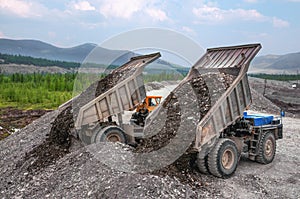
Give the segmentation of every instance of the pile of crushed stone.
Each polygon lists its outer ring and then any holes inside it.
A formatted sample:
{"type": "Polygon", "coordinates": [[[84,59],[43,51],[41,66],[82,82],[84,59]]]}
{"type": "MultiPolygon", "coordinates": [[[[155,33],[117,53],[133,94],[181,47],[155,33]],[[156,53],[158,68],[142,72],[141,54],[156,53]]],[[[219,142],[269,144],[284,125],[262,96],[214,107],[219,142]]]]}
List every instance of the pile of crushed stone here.
{"type": "Polygon", "coordinates": [[[42,144],[51,130],[51,124],[58,115],[58,111],[53,111],[43,116],[17,133],[0,142],[0,184],[0,194],[1,198],[101,198],[185,198],[212,197],[220,193],[215,189],[209,187],[215,178],[207,176],[200,176],[197,180],[202,182],[199,189],[194,189],[188,184],[184,184],[176,177],[154,173],[147,173],[141,174],[137,173],[123,172],[112,168],[97,159],[93,153],[86,147],[69,147],[70,152],[47,166],[39,168],[39,170],[27,170],[36,161],[36,157],[30,157],[25,160],[26,154],[35,149],[36,145],[42,144]]]}
{"type": "Polygon", "coordinates": [[[92,84],[84,91],[78,96],[61,108],[59,114],[52,123],[51,129],[43,143],[35,148],[31,151],[27,153],[24,159],[28,159],[33,157],[37,159],[34,163],[30,165],[28,169],[29,171],[38,170],[42,168],[46,167],[52,164],[59,159],[68,153],[72,143],[74,139],[72,135],[72,131],[74,127],[74,119],[78,114],[80,107],[81,107],[98,96],[110,89],[119,82],[129,77],[134,73],[136,69],[132,67],[127,67],[127,64],[114,70],[102,79],[92,84]]]}
{"type": "MultiPolygon", "coordinates": [[[[149,153],[157,151],[165,147],[175,140],[175,146],[180,147],[180,142],[188,142],[185,148],[180,149],[181,156],[167,166],[150,172],[138,173],[123,172],[115,168],[111,168],[99,159],[71,135],[71,130],[74,126],[73,116],[79,107],[113,87],[117,82],[127,78],[123,73],[123,69],[119,69],[92,85],[85,91],[62,109],[46,115],[24,129],[18,134],[11,137],[1,144],[1,160],[0,164],[4,169],[1,173],[1,183],[5,186],[1,187],[1,194],[8,196],[40,198],[41,197],[88,197],[92,198],[113,197],[121,197],[125,195],[130,198],[137,197],[155,198],[159,197],[192,198],[214,195],[214,189],[205,189],[206,184],[211,178],[200,175],[194,165],[195,154],[189,153],[189,149],[192,144],[197,124],[233,81],[235,76],[222,73],[213,73],[201,74],[197,71],[173,91],[165,102],[161,116],[166,116],[163,127],[159,133],[142,140],[133,153],[149,153]],[[22,143],[23,147],[17,147],[16,143],[22,143]],[[12,146],[10,150],[4,150],[8,146],[12,146]],[[90,93],[97,93],[91,97],[90,93]],[[10,162],[9,166],[4,164],[10,162]]],[[[156,130],[155,121],[149,121],[148,132],[156,130]]],[[[125,71],[129,76],[133,73],[125,71]]],[[[176,153],[176,151],[169,151],[169,153],[176,153]]],[[[163,161],[157,158],[157,162],[163,161]]]]}

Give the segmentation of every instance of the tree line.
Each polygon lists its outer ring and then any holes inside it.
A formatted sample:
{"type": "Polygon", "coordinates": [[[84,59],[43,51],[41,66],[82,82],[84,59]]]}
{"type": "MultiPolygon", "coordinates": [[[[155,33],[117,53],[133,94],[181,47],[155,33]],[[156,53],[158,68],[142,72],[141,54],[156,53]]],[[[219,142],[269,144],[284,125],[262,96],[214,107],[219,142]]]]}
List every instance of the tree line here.
{"type": "MultiPolygon", "coordinates": [[[[44,74],[39,73],[27,74],[16,73],[14,74],[0,74],[0,107],[14,107],[22,109],[56,109],[57,107],[83,91],[96,81],[106,76],[104,74],[69,73],[63,74],[52,74],[48,73],[44,74]]],[[[168,73],[164,72],[159,74],[148,74],[144,75],[144,83],[155,81],[178,80],[184,79],[182,75],[177,73],[168,73]]]]}
{"type": "Polygon", "coordinates": [[[3,54],[0,53],[0,60],[1,58],[0,64],[9,64],[13,63],[18,64],[32,65],[39,66],[56,66],[66,68],[76,68],[80,67],[80,63],[75,62],[71,62],[54,60],[50,60],[42,58],[34,58],[30,56],[15,55],[3,54]]]}
{"type": "Polygon", "coordinates": [[[300,80],[300,74],[266,74],[263,73],[259,74],[249,74],[249,76],[263,79],[275,80],[282,81],[291,81],[300,80]]]}

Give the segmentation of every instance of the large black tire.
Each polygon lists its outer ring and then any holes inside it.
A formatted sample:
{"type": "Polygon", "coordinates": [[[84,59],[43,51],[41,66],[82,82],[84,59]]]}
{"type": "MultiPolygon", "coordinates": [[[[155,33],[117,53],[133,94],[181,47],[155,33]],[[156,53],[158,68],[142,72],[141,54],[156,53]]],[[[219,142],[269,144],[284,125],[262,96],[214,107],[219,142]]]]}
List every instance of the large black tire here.
{"type": "Polygon", "coordinates": [[[237,167],[238,161],[239,159],[238,150],[234,141],[231,140],[226,138],[223,138],[218,140],[218,141],[214,147],[210,152],[208,156],[208,168],[210,173],[216,177],[227,178],[233,175],[237,167]]]}
{"type": "Polygon", "coordinates": [[[255,160],[259,163],[264,164],[268,164],[272,162],[275,156],[276,148],[276,141],[275,137],[273,133],[268,131],[266,131],[262,133],[262,135],[261,140],[260,140],[258,148],[258,155],[257,155],[255,160]]]}
{"type": "Polygon", "coordinates": [[[200,172],[204,174],[209,174],[208,165],[208,155],[205,155],[204,158],[202,154],[202,156],[198,154],[197,157],[196,164],[200,172]]]}
{"type": "Polygon", "coordinates": [[[127,144],[127,140],[125,134],[123,130],[116,126],[108,126],[104,128],[97,132],[94,132],[93,138],[92,138],[94,143],[105,142],[119,142],[127,144]]]}

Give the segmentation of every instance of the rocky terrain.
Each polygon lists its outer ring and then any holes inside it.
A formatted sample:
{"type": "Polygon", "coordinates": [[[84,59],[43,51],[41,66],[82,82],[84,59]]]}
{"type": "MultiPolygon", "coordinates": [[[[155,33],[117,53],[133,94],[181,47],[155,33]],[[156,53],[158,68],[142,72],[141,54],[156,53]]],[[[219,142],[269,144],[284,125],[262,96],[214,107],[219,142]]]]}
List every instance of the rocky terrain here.
{"type": "MultiPolygon", "coordinates": [[[[161,169],[149,172],[137,172],[133,170],[127,169],[123,161],[113,165],[109,162],[111,157],[116,157],[117,161],[128,157],[126,152],[132,149],[120,144],[108,144],[104,147],[97,144],[86,146],[82,145],[78,140],[68,136],[64,137],[55,137],[52,129],[59,128],[61,132],[68,132],[63,129],[70,125],[68,117],[70,109],[66,109],[49,112],[19,131],[0,142],[0,198],[7,198],[138,198],[300,198],[300,173],[299,169],[300,159],[297,146],[300,141],[300,119],[288,117],[283,118],[284,128],[284,139],[278,141],[276,156],[273,162],[267,165],[262,165],[248,160],[246,156],[243,156],[235,174],[230,179],[222,179],[207,175],[200,174],[189,160],[191,158],[189,154],[184,154],[175,162],[169,166],[161,169]],[[66,125],[59,126],[62,122],[66,125]]],[[[280,109],[253,87],[252,94],[253,102],[250,110],[267,113],[278,114],[280,109]]],[[[174,105],[177,99],[173,98],[169,111],[179,111],[174,105]]],[[[145,146],[141,150],[151,150],[156,145],[145,146]]],[[[177,121],[176,117],[169,120],[177,121]]],[[[192,99],[192,95],[185,93],[192,99]]]]}
{"type": "MultiPolygon", "coordinates": [[[[287,116],[300,118],[300,88],[292,88],[292,82],[287,82],[271,80],[266,80],[250,77],[249,82],[251,87],[254,91],[254,95],[260,98],[264,97],[268,99],[268,101],[273,103],[260,104],[262,109],[268,109],[268,112],[278,114],[278,111],[283,110],[287,113],[287,116]],[[278,108],[274,107],[274,103],[278,108]]],[[[261,112],[262,110],[257,109],[261,112]]]]}
{"type": "Polygon", "coordinates": [[[1,184],[0,191],[1,198],[58,198],[62,197],[75,198],[158,198],[168,198],[172,197],[177,198],[197,198],[201,197],[212,198],[244,198],[248,197],[257,198],[299,198],[300,194],[299,185],[300,185],[299,158],[297,151],[297,147],[300,140],[300,119],[284,118],[284,139],[278,141],[277,152],[275,159],[270,165],[262,165],[248,160],[244,157],[240,162],[238,168],[234,176],[228,179],[221,179],[198,173],[196,169],[188,171],[182,171],[185,178],[191,180],[185,182],[180,179],[180,175],[167,175],[162,172],[141,174],[137,173],[123,172],[111,168],[98,159],[87,147],[83,147],[75,140],[71,140],[75,148],[71,148],[69,153],[62,158],[55,161],[33,175],[31,175],[28,168],[37,161],[37,157],[31,157],[25,159],[26,153],[32,150],[46,139],[51,129],[51,122],[58,116],[58,111],[53,111],[43,116],[20,131],[2,141],[0,145],[1,184]]]}

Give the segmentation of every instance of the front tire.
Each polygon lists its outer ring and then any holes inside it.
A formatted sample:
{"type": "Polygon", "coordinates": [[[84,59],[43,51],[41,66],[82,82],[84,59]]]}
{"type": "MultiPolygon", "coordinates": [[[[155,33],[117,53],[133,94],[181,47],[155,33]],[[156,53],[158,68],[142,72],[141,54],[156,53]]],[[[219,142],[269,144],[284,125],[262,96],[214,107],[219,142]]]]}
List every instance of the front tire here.
{"type": "Polygon", "coordinates": [[[237,148],[235,142],[229,139],[225,138],[220,138],[214,147],[211,151],[208,156],[208,168],[210,173],[216,177],[227,178],[233,175],[237,167],[239,157],[237,148]]]}
{"type": "Polygon", "coordinates": [[[259,163],[264,164],[268,164],[272,162],[275,156],[276,148],[276,142],[274,134],[272,132],[266,131],[267,132],[263,132],[259,145],[258,154],[255,160],[259,163]]]}
{"type": "Polygon", "coordinates": [[[93,137],[93,139],[94,143],[105,142],[118,142],[127,144],[127,140],[125,134],[123,130],[116,126],[108,126],[104,128],[97,132],[95,132],[95,134],[93,137]]]}

